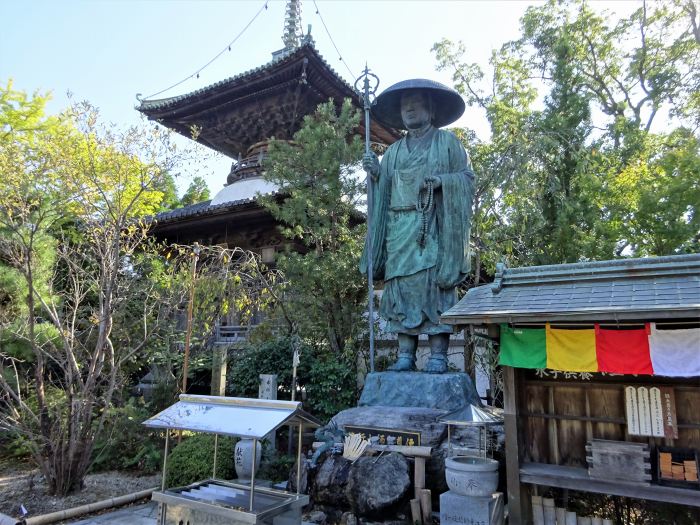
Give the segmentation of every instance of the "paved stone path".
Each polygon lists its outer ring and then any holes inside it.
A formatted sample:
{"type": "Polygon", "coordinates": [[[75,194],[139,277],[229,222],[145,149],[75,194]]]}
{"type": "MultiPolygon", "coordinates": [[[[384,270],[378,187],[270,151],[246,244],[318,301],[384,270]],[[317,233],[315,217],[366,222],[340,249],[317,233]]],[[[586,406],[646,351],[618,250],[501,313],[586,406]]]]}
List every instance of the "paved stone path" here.
{"type": "Polygon", "coordinates": [[[145,504],[119,509],[114,511],[78,521],[72,522],[68,525],[155,525],[157,514],[157,503],[150,502],[145,504]]]}

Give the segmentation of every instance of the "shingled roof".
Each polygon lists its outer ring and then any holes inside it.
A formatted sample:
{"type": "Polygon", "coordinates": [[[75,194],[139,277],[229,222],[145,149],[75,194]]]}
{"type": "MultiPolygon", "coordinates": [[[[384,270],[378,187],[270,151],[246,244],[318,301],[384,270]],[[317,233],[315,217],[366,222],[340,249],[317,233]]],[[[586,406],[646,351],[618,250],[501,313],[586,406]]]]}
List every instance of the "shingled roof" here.
{"type": "MultiPolygon", "coordinates": [[[[304,116],[313,112],[319,104],[332,99],[339,105],[344,98],[350,98],[356,106],[361,107],[357,93],[319,54],[311,39],[307,37],[300,46],[276,56],[266,64],[189,93],[163,99],[143,100],[136,109],[151,119],[189,138],[193,138],[193,128],[198,130],[195,140],[234,159],[245,154],[252,144],[273,137],[288,141],[300,127],[304,116]]],[[[401,137],[399,132],[372,120],[370,127],[371,141],[388,146],[401,137]]],[[[364,133],[363,123],[358,131],[364,133]]]]}
{"type": "Polygon", "coordinates": [[[499,265],[494,283],[473,288],[453,307],[441,316],[444,322],[457,325],[474,324],[559,321],[646,320],[676,318],[696,319],[700,317],[700,254],[628,259],[507,269],[499,265]]]}

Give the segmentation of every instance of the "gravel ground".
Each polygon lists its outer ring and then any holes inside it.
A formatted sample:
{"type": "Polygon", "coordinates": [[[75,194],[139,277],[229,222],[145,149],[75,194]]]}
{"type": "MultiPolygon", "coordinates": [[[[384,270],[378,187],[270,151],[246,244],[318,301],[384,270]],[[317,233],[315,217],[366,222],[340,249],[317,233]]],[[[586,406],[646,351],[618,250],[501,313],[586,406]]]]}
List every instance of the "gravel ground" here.
{"type": "Polygon", "coordinates": [[[48,495],[46,485],[38,470],[28,465],[1,463],[0,468],[0,512],[13,517],[17,516],[20,504],[24,505],[30,516],[35,516],[82,505],[155,487],[160,485],[160,474],[141,476],[137,473],[113,471],[87,475],[85,482],[85,488],[79,492],[68,496],[64,498],[48,495]]]}

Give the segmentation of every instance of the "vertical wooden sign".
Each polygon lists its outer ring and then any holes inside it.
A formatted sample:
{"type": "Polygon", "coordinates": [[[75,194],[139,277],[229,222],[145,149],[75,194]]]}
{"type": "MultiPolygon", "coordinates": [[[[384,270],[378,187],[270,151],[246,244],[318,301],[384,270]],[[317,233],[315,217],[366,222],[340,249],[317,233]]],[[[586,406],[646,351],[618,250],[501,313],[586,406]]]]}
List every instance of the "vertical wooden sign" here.
{"type": "Polygon", "coordinates": [[[676,416],[675,397],[673,387],[661,387],[660,390],[662,406],[664,437],[671,439],[678,439],[678,429],[676,416]]]}
{"type": "Polygon", "coordinates": [[[657,387],[653,387],[649,389],[650,397],[651,427],[651,435],[655,437],[664,437],[664,424],[663,409],[661,395],[661,390],[657,387]]]}
{"type": "Polygon", "coordinates": [[[638,406],[637,392],[636,388],[632,386],[625,387],[625,402],[626,416],[628,427],[628,433],[631,435],[640,435],[639,413],[638,406]]]}
{"type": "Polygon", "coordinates": [[[672,387],[640,387],[626,386],[625,391],[625,408],[629,435],[663,437],[670,439],[678,439],[678,431],[674,392],[672,387]]]}
{"type": "Polygon", "coordinates": [[[637,390],[639,412],[640,430],[640,435],[650,436],[652,431],[651,423],[650,400],[649,389],[645,387],[639,387],[637,390]]]}

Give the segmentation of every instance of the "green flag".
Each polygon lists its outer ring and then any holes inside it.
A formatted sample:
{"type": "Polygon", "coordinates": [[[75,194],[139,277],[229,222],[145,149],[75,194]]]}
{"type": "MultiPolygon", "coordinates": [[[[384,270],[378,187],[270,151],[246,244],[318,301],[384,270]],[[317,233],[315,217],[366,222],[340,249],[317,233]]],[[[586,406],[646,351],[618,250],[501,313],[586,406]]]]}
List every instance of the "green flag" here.
{"type": "Polygon", "coordinates": [[[501,324],[500,353],[499,363],[502,365],[521,368],[546,368],[547,363],[546,352],[546,334],[545,329],[512,328],[505,324],[501,324]]]}

